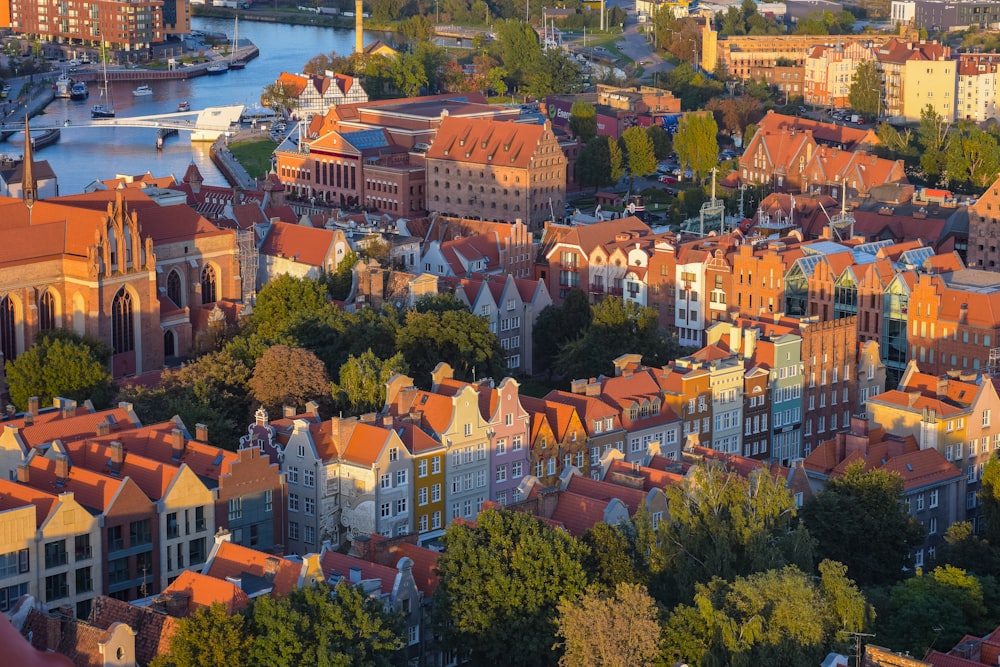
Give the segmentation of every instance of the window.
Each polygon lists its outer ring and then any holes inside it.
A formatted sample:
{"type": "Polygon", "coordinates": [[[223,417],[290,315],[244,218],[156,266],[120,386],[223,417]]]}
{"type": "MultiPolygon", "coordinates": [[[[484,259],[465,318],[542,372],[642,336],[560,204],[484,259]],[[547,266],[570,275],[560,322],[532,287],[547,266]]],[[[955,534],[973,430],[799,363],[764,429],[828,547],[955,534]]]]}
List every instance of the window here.
{"type": "Polygon", "coordinates": [[[523,476],[523,462],[514,462],[511,466],[511,479],[517,479],[523,476]]]}
{"type": "Polygon", "coordinates": [[[203,505],[195,508],[195,531],[198,532],[206,530],[206,522],[204,509],[203,505]]]}
{"type": "Polygon", "coordinates": [[[242,518],[242,498],[238,496],[228,500],[228,516],[230,521],[233,521],[242,518]]]}
{"type": "Polygon", "coordinates": [[[937,533],[937,517],[931,517],[928,522],[928,534],[933,535],[937,533]]]}
{"type": "Polygon", "coordinates": [[[523,446],[523,436],[519,434],[512,437],[512,445],[513,451],[521,451],[523,446]]]}
{"type": "Polygon", "coordinates": [[[51,291],[46,290],[39,301],[38,308],[38,313],[39,329],[44,331],[57,328],[58,322],[56,318],[55,305],[55,297],[51,291]]]}
{"type": "Polygon", "coordinates": [[[916,510],[919,512],[924,510],[924,495],[921,493],[916,496],[916,510]]]}
{"type": "Polygon", "coordinates": [[[135,521],[130,523],[130,546],[134,547],[138,545],[150,544],[152,542],[151,523],[151,519],[143,519],[145,520],[135,521]]]}
{"type": "Polygon", "coordinates": [[[288,482],[292,484],[299,484],[299,471],[297,467],[293,467],[289,466],[287,470],[288,482]]]}
{"type": "Polygon", "coordinates": [[[552,456],[554,457],[549,458],[547,462],[547,475],[554,475],[556,472],[556,457],[552,456]]]}
{"type": "Polygon", "coordinates": [[[390,462],[397,461],[399,455],[398,448],[393,447],[389,449],[389,458],[390,462]]]}
{"type": "Polygon", "coordinates": [[[270,488],[265,491],[265,506],[264,510],[267,514],[273,511],[273,492],[270,488]]]}
{"type": "Polygon", "coordinates": [[[506,439],[501,438],[496,441],[496,455],[504,455],[506,452],[506,439]]]}
{"type": "Polygon", "coordinates": [[[308,516],[313,516],[315,513],[315,498],[308,496],[304,496],[304,513],[308,516]]]}
{"type": "Polygon", "coordinates": [[[396,514],[402,514],[407,512],[407,498],[396,499],[396,514]]]}
{"type": "Polygon", "coordinates": [[[109,568],[108,581],[110,585],[119,584],[129,580],[128,558],[119,558],[109,562],[109,568]]]}
{"type": "Polygon", "coordinates": [[[289,522],[288,527],[288,533],[289,539],[298,540],[299,538],[299,524],[296,522],[289,522]]]}
{"type": "Polygon", "coordinates": [[[462,508],[463,516],[468,517],[472,517],[472,503],[471,499],[467,499],[462,503],[462,508]]]}
{"type": "Polygon", "coordinates": [[[78,595],[82,593],[91,592],[93,589],[93,579],[90,567],[86,567],[82,568],[78,568],[75,573],[75,593],[78,595]]]}
{"type": "Polygon", "coordinates": [[[428,500],[428,489],[425,487],[421,487],[418,492],[418,505],[422,506],[427,504],[428,500]]]}
{"type": "Polygon", "coordinates": [[[388,472],[380,476],[380,488],[387,489],[391,488],[391,476],[388,472]]]}
{"type": "Polygon", "coordinates": [[[67,597],[69,593],[66,573],[59,574],[46,577],[45,584],[45,596],[46,602],[50,602],[56,600],[67,597]]]}
{"type": "MultiPolygon", "coordinates": [[[[92,557],[92,550],[90,542],[90,534],[83,534],[75,537],[75,557],[77,561],[88,559],[92,557]]],[[[4,577],[2,570],[0,570],[0,577],[4,577]]]]}
{"type": "Polygon", "coordinates": [[[989,427],[991,418],[991,410],[988,409],[983,411],[982,420],[982,427],[989,427]]]}
{"type": "Polygon", "coordinates": [[[476,487],[479,488],[486,486],[486,470],[479,470],[476,474],[476,487]]]}
{"type": "Polygon", "coordinates": [[[426,477],[428,473],[428,465],[426,459],[421,459],[418,464],[418,477],[426,477]]]}
{"type": "Polygon", "coordinates": [[[477,446],[477,460],[486,460],[486,448],[485,443],[479,443],[477,446]]]}
{"type": "Polygon", "coordinates": [[[380,516],[383,518],[387,518],[391,517],[391,503],[382,503],[380,507],[380,516]]]}
{"type": "Polygon", "coordinates": [[[407,484],[407,470],[398,470],[396,473],[396,485],[398,486],[407,484]]]}
{"type": "Polygon", "coordinates": [[[217,278],[215,269],[210,265],[206,265],[203,269],[201,275],[201,290],[202,304],[214,303],[217,299],[217,278]]]}
{"type": "Polygon", "coordinates": [[[303,470],[303,485],[308,488],[313,488],[315,485],[315,471],[307,468],[303,470]]]}
{"type": "Polygon", "coordinates": [[[304,525],[304,542],[307,544],[315,544],[315,527],[311,525],[304,525]]]}
{"type": "Polygon", "coordinates": [[[441,498],[441,484],[434,484],[431,488],[431,502],[440,502],[441,498]]]}
{"type": "Polygon", "coordinates": [[[289,511],[294,512],[299,512],[299,498],[298,494],[292,493],[288,493],[288,507],[289,511]]]}
{"type": "Polygon", "coordinates": [[[439,474],[441,470],[441,462],[440,457],[436,456],[431,459],[431,470],[432,474],[439,474]]]}
{"type": "Polygon", "coordinates": [[[433,512],[431,519],[431,525],[432,529],[437,529],[441,528],[441,512],[433,512]]]}
{"type": "Polygon", "coordinates": [[[134,351],[135,347],[135,330],[133,298],[129,292],[123,288],[115,295],[112,305],[112,346],[115,354],[121,354],[134,351]]]}
{"type": "Polygon", "coordinates": [[[181,282],[180,276],[176,269],[168,275],[166,283],[167,289],[167,295],[170,299],[177,307],[182,308],[184,307],[181,282]]]}
{"type": "Polygon", "coordinates": [[[52,541],[44,545],[45,561],[45,568],[48,569],[58,567],[64,565],[68,562],[68,555],[65,546],[65,540],[52,541]]]}
{"type": "Polygon", "coordinates": [[[496,467],[496,483],[505,482],[507,479],[507,465],[500,465],[496,467]]]}
{"type": "Polygon", "coordinates": [[[428,529],[428,518],[426,514],[420,516],[418,524],[418,532],[426,532],[428,529]]]}

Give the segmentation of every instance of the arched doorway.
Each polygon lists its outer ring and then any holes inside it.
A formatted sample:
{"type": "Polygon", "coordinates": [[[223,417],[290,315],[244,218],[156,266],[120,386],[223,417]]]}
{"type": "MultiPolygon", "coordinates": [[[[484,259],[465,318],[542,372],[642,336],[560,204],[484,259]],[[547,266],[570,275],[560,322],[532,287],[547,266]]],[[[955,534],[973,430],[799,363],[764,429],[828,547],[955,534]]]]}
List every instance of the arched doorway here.
{"type": "Polygon", "coordinates": [[[164,347],[164,357],[170,357],[175,356],[175,337],[173,331],[168,328],[164,333],[163,339],[164,347]]]}

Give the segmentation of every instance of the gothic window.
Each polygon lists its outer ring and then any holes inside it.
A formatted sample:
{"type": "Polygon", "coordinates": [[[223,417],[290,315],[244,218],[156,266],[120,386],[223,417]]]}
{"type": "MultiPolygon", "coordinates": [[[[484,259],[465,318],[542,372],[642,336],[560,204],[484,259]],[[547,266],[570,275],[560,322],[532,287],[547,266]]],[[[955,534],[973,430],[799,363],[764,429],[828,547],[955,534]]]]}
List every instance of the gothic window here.
{"type": "Polygon", "coordinates": [[[43,331],[49,330],[57,328],[56,312],[55,307],[55,298],[51,291],[46,290],[43,294],[39,302],[38,312],[39,318],[39,329],[43,331]]]}
{"type": "Polygon", "coordinates": [[[217,299],[217,281],[215,269],[210,265],[206,265],[202,271],[201,282],[202,304],[214,303],[217,299]]]}
{"type": "Polygon", "coordinates": [[[108,241],[110,253],[110,271],[114,272],[118,270],[117,257],[117,240],[113,226],[108,226],[108,241]]]}
{"type": "Polygon", "coordinates": [[[132,255],[132,236],[130,227],[126,224],[123,229],[123,238],[122,242],[125,261],[123,269],[127,269],[132,267],[133,258],[132,255]]]}
{"type": "Polygon", "coordinates": [[[115,296],[112,307],[112,328],[113,348],[115,355],[135,350],[134,307],[132,295],[123,288],[115,296]]]}
{"type": "Polygon", "coordinates": [[[182,292],[180,275],[176,270],[172,270],[168,276],[166,288],[167,288],[167,295],[176,306],[180,307],[184,307],[182,296],[182,292]]]}
{"type": "Polygon", "coordinates": [[[0,349],[3,353],[5,360],[11,360],[15,358],[17,349],[16,344],[16,316],[13,300],[6,296],[0,302],[0,349]]]}

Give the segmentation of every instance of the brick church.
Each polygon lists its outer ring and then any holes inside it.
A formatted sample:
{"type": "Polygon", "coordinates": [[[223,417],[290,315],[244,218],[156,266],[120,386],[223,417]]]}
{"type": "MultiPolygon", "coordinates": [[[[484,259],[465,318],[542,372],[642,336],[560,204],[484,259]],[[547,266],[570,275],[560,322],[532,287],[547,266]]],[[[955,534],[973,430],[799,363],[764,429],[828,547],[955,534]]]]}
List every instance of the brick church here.
{"type": "Polygon", "coordinates": [[[31,347],[40,331],[62,328],[101,339],[113,349],[112,370],[114,377],[137,375],[162,369],[166,360],[185,357],[192,351],[196,334],[207,326],[211,312],[218,306],[226,316],[234,317],[242,294],[235,231],[219,229],[185,204],[161,203],[140,189],[118,189],[40,199],[34,172],[36,168],[30,143],[25,141],[21,197],[0,197],[0,344],[0,352],[9,361],[31,347]]]}

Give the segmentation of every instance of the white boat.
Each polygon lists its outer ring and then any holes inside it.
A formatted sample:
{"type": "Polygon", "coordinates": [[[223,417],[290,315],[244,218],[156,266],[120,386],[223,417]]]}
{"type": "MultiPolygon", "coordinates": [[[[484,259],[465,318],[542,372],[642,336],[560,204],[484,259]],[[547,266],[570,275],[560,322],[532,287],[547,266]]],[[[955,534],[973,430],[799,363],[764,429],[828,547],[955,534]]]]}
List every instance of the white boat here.
{"type": "Polygon", "coordinates": [[[110,96],[110,90],[108,85],[107,70],[107,66],[102,39],[101,54],[101,58],[103,66],[103,85],[101,89],[101,95],[104,101],[102,104],[93,105],[91,110],[92,118],[114,118],[116,114],[113,102],[110,96]]]}
{"type": "Polygon", "coordinates": [[[67,99],[71,97],[71,90],[73,83],[71,78],[64,71],[57,79],[55,83],[55,97],[67,99]]]}
{"type": "Polygon", "coordinates": [[[183,101],[178,104],[177,111],[180,112],[185,112],[190,111],[191,107],[189,101],[183,101]]]}
{"type": "Polygon", "coordinates": [[[207,74],[212,75],[219,75],[227,73],[229,68],[228,61],[220,60],[209,65],[206,69],[207,74]]]}
{"type": "Polygon", "coordinates": [[[146,84],[143,84],[133,90],[133,96],[148,96],[153,94],[153,91],[150,86],[146,84]]]}

